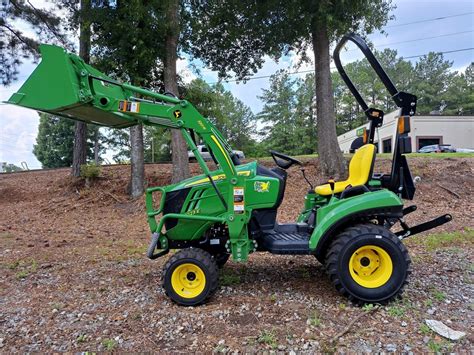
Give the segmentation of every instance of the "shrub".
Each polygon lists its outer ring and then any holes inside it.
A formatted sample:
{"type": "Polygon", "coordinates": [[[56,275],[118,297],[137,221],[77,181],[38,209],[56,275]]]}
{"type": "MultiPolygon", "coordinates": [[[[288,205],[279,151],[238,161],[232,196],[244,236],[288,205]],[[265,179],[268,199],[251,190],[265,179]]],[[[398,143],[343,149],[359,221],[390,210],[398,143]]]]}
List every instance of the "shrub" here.
{"type": "Polygon", "coordinates": [[[99,177],[101,173],[101,168],[99,165],[91,164],[82,164],[80,168],[80,173],[81,177],[93,179],[99,177]]]}
{"type": "Polygon", "coordinates": [[[80,166],[80,173],[81,177],[85,179],[85,185],[86,187],[90,187],[91,181],[99,177],[101,173],[101,168],[99,165],[91,164],[85,164],[80,166]]]}

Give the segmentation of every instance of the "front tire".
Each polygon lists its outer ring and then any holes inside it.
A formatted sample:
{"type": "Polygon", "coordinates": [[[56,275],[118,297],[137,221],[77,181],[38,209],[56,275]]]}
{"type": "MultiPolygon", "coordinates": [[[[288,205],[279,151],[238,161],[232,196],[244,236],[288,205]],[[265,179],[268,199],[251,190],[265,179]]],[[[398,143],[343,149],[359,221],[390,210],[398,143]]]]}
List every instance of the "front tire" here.
{"type": "Polygon", "coordinates": [[[164,266],[163,275],[163,286],[168,297],[178,304],[185,306],[193,306],[201,304],[205,302],[214,294],[217,289],[218,283],[218,270],[217,265],[213,257],[207,252],[201,249],[196,248],[182,249],[172,256],[164,266]]]}
{"type": "Polygon", "coordinates": [[[406,248],[398,237],[384,227],[372,224],[361,224],[344,230],[331,244],[326,255],[326,269],[332,282],[338,291],[355,303],[386,303],[400,296],[407,282],[407,278],[411,271],[410,267],[411,261],[406,248]]]}

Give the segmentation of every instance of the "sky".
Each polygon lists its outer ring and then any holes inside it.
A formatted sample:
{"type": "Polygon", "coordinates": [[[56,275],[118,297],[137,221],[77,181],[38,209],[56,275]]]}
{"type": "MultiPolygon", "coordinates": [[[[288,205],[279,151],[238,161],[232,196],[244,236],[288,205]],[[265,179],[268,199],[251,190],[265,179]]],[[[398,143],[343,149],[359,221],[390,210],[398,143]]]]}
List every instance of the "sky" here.
{"type": "MultiPolygon", "coordinates": [[[[442,52],[470,48],[474,48],[474,0],[442,0],[438,1],[418,0],[395,0],[394,4],[398,7],[392,12],[395,18],[384,27],[385,35],[378,32],[368,36],[378,49],[390,48],[398,50],[399,56],[408,57],[426,54],[431,51],[442,52]]],[[[32,152],[37,133],[39,120],[38,114],[34,111],[11,105],[0,104],[0,162],[8,162],[19,166],[22,162],[26,162],[30,169],[42,168],[32,152]]],[[[260,111],[263,105],[258,98],[269,85],[269,78],[249,80],[245,83],[225,82],[225,86],[236,97],[242,101],[256,113],[260,111]]],[[[288,69],[295,71],[293,65],[299,60],[294,54],[281,59],[278,63],[267,57],[263,66],[253,77],[268,76],[280,69],[288,69]]],[[[33,70],[35,65],[31,63],[25,63],[20,69],[19,80],[8,87],[0,86],[0,101],[6,101],[21,85],[33,70]]],[[[453,70],[462,71],[474,60],[474,50],[443,54],[445,58],[453,62],[453,70]]],[[[189,81],[197,76],[189,68],[189,60],[185,57],[178,61],[178,70],[184,77],[185,81],[189,81]]],[[[342,62],[346,63],[362,58],[362,54],[348,45],[349,50],[341,54],[342,62]]],[[[202,66],[201,75],[206,82],[212,83],[217,81],[217,75],[202,66]]],[[[312,64],[304,64],[298,71],[311,70],[312,64]]],[[[34,6],[41,7],[45,2],[41,0],[31,1],[34,6]]],[[[198,61],[193,61],[194,65],[203,65],[198,61]]],[[[111,152],[105,156],[111,161],[111,152]]],[[[294,74],[301,77],[306,74],[294,74]]],[[[417,61],[417,57],[409,60],[417,61]]]]}

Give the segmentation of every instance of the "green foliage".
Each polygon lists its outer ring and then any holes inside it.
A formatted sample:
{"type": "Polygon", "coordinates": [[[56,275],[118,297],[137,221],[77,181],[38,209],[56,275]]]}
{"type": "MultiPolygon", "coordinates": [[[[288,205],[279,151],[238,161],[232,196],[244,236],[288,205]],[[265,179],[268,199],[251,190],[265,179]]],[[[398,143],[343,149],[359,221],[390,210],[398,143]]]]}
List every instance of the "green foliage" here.
{"type": "Polygon", "coordinates": [[[243,102],[234,97],[231,92],[224,89],[223,85],[219,83],[212,85],[207,84],[201,79],[196,79],[184,87],[184,93],[183,97],[192,103],[199,110],[201,114],[209,119],[223,135],[234,149],[242,150],[246,153],[255,147],[255,141],[249,133],[255,131],[256,127],[255,122],[255,118],[249,107],[243,104],[243,102]]]}
{"type": "Polygon", "coordinates": [[[113,159],[117,162],[122,162],[130,160],[130,137],[129,130],[123,129],[110,128],[106,130],[105,135],[104,141],[108,148],[114,152],[113,159]]]}
{"type": "Polygon", "coordinates": [[[308,319],[307,324],[314,327],[319,327],[321,324],[321,320],[319,314],[320,313],[316,310],[312,311],[309,318],[308,319]]]}
{"type": "Polygon", "coordinates": [[[404,307],[402,305],[398,304],[394,304],[388,307],[387,306],[387,311],[390,316],[395,317],[400,317],[404,316],[406,311],[404,307]]]}
{"type": "Polygon", "coordinates": [[[423,245],[428,251],[434,251],[443,248],[457,246],[466,244],[470,245],[474,244],[474,229],[468,227],[463,230],[451,232],[444,232],[432,234],[419,238],[414,239],[409,243],[415,243],[423,245]]]}
{"type": "Polygon", "coordinates": [[[22,168],[17,166],[13,164],[6,164],[3,168],[3,172],[9,173],[12,172],[23,171],[23,169],[22,168]]]}
{"type": "Polygon", "coordinates": [[[241,279],[240,275],[233,270],[231,269],[224,269],[220,274],[219,280],[219,284],[223,286],[229,286],[236,285],[240,283],[241,283],[241,279]]]}
{"type": "Polygon", "coordinates": [[[425,335],[431,334],[432,332],[432,331],[429,327],[429,326],[424,323],[423,322],[420,326],[420,332],[425,335]]]}
{"type": "Polygon", "coordinates": [[[33,152],[36,157],[41,163],[44,168],[52,168],[67,167],[72,164],[74,133],[74,122],[71,120],[54,116],[48,114],[40,113],[40,118],[37,138],[34,147],[33,152]]]}
{"type": "Polygon", "coordinates": [[[39,57],[38,47],[40,43],[57,43],[67,47],[69,43],[62,26],[61,20],[55,11],[52,11],[38,7],[38,3],[34,8],[29,2],[23,1],[2,1],[0,8],[0,80],[1,84],[6,86],[18,79],[18,69],[24,60],[32,59],[36,61],[39,57]],[[30,33],[34,33],[33,38],[30,33]]]}
{"type": "Polygon", "coordinates": [[[86,341],[87,337],[87,335],[83,334],[79,335],[76,339],[76,342],[79,344],[84,343],[86,341]]]}
{"type": "Polygon", "coordinates": [[[239,1],[224,0],[213,2],[193,2],[187,15],[190,20],[189,41],[186,43],[192,55],[201,59],[206,65],[219,72],[220,77],[228,77],[233,73],[239,78],[246,78],[263,66],[265,54],[276,59],[293,51],[297,51],[306,62],[309,58],[307,52],[312,39],[313,26],[319,22],[324,23],[331,41],[350,31],[369,33],[385,24],[389,18],[388,13],[392,7],[390,1],[382,0],[371,1],[367,0],[347,1],[343,0],[314,2],[309,0],[291,2],[278,0],[262,1],[243,0],[239,1]]]}
{"type": "Polygon", "coordinates": [[[94,59],[93,65],[110,75],[122,80],[143,86],[155,86],[159,81],[160,71],[159,59],[163,54],[163,41],[159,40],[166,30],[166,22],[164,21],[163,2],[155,0],[149,1],[134,0],[121,2],[104,0],[95,2],[90,12],[85,14],[91,22],[93,35],[92,40],[92,55],[94,59]]]}
{"type": "Polygon", "coordinates": [[[433,353],[437,354],[442,352],[443,346],[442,344],[432,339],[431,338],[428,342],[428,347],[433,353]]]}
{"type": "Polygon", "coordinates": [[[433,289],[432,292],[433,296],[436,300],[441,302],[445,300],[446,299],[446,295],[441,291],[437,289],[433,289]]]}
{"type": "MultiPolygon", "coordinates": [[[[190,24],[189,47],[192,55],[199,58],[209,67],[218,72],[220,77],[227,77],[234,75],[239,79],[245,79],[262,67],[266,55],[277,60],[282,56],[294,52],[298,53],[302,62],[309,62],[309,51],[314,43],[315,67],[318,77],[324,84],[314,86],[318,104],[317,110],[320,127],[325,127],[325,132],[319,131],[318,150],[323,153],[321,167],[325,175],[343,175],[344,165],[340,150],[334,143],[336,139],[335,121],[331,84],[329,61],[329,47],[331,42],[342,34],[351,31],[366,34],[383,26],[389,18],[388,14],[391,8],[391,0],[348,0],[321,1],[305,0],[296,2],[277,0],[261,1],[245,0],[239,1],[223,0],[214,2],[191,2],[189,9],[191,19],[190,24]]],[[[298,136],[287,138],[286,153],[291,153],[291,144],[297,142],[298,136]]],[[[281,126],[275,128],[277,140],[285,133],[285,128],[281,126]]],[[[268,106],[265,113],[270,113],[272,107],[268,106]]],[[[288,114],[289,106],[282,115],[288,114]]],[[[283,91],[291,88],[282,86],[283,91]]],[[[287,115],[281,120],[289,120],[287,115]]],[[[290,107],[294,102],[287,102],[290,107]]],[[[270,117],[266,115],[267,122],[270,117]]],[[[279,140],[276,145],[281,145],[279,140]]]]}
{"type": "Polygon", "coordinates": [[[38,266],[37,262],[34,259],[30,262],[20,261],[16,262],[13,264],[9,265],[10,270],[17,270],[18,268],[22,268],[15,275],[17,279],[24,279],[30,275],[31,274],[37,271],[38,266]]]}
{"type": "Polygon", "coordinates": [[[369,312],[373,310],[376,307],[372,304],[364,304],[362,308],[365,312],[369,312]]]}
{"type": "Polygon", "coordinates": [[[145,162],[167,162],[171,161],[171,153],[170,149],[171,145],[171,133],[169,129],[158,127],[144,127],[144,158],[145,162]]]}
{"type": "Polygon", "coordinates": [[[290,78],[287,72],[283,71],[279,71],[270,78],[270,85],[269,89],[264,89],[262,96],[258,97],[264,102],[264,107],[257,117],[264,125],[259,132],[263,139],[262,144],[267,147],[293,155],[308,154],[313,153],[316,147],[315,144],[316,139],[315,122],[312,106],[314,91],[311,86],[314,86],[314,77],[309,76],[306,80],[302,81],[290,78]]]}
{"type": "Polygon", "coordinates": [[[113,339],[112,339],[107,338],[102,341],[102,345],[104,346],[107,351],[111,351],[114,350],[117,344],[117,342],[113,339]]]}
{"type": "Polygon", "coordinates": [[[85,164],[80,166],[80,173],[82,178],[93,179],[99,177],[101,173],[101,166],[93,164],[85,164]]]}
{"type": "MultiPolygon", "coordinates": [[[[387,49],[381,51],[374,50],[374,53],[394,83],[398,90],[412,93],[418,96],[417,114],[429,114],[434,111],[441,114],[448,115],[472,114],[474,109],[474,99],[472,79],[472,73],[474,69],[474,62],[469,66],[464,74],[451,71],[452,62],[445,61],[442,54],[430,53],[422,58],[414,65],[409,61],[397,56],[397,50],[387,49]]],[[[387,91],[373,71],[367,60],[363,59],[345,65],[345,70],[369,105],[373,107],[380,108],[387,113],[397,108],[387,91]]],[[[337,72],[332,72],[333,81],[338,133],[341,134],[364,124],[367,120],[357,103],[337,72]]]]}
{"type": "MultiPolygon", "coordinates": [[[[396,108],[391,97],[381,82],[375,74],[368,61],[364,58],[345,65],[345,70],[360,92],[362,97],[366,100],[369,106],[384,109],[387,113],[396,108]]],[[[366,123],[367,119],[364,113],[337,72],[333,72],[332,77],[334,89],[338,133],[342,133],[366,123]]],[[[397,56],[397,51],[390,49],[386,49],[383,51],[374,50],[374,54],[378,59],[383,67],[398,89],[404,91],[410,91],[410,85],[413,81],[413,68],[411,62],[404,60],[397,56]]]]}
{"type": "Polygon", "coordinates": [[[257,339],[258,342],[261,343],[268,345],[274,350],[277,346],[277,337],[274,331],[272,330],[262,330],[257,339]]]}
{"type": "MultiPolygon", "coordinates": [[[[39,113],[40,118],[37,138],[33,150],[34,155],[41,163],[43,168],[55,168],[71,166],[73,157],[74,133],[75,122],[69,119],[59,117],[43,113],[39,113]]],[[[91,160],[94,156],[93,151],[93,142],[97,137],[99,144],[99,154],[104,151],[104,146],[102,140],[102,136],[99,131],[99,127],[94,125],[88,125],[87,157],[91,160]]]]}

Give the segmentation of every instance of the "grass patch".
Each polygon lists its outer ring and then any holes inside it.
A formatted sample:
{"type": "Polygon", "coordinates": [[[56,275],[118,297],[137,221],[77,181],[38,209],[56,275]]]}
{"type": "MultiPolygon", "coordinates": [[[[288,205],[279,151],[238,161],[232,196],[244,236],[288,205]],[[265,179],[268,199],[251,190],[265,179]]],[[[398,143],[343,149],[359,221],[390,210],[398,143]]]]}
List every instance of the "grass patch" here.
{"type": "Polygon", "coordinates": [[[112,351],[116,347],[117,343],[114,339],[109,339],[107,338],[102,341],[102,345],[104,346],[107,351],[112,351]]]}
{"type": "Polygon", "coordinates": [[[222,286],[227,286],[236,285],[241,283],[241,278],[239,274],[233,270],[231,269],[223,269],[221,273],[219,279],[221,287],[222,286]]]}
{"type": "Polygon", "coordinates": [[[427,324],[423,323],[420,326],[420,332],[425,335],[433,334],[432,333],[432,331],[427,324]]]}
{"type": "Polygon", "coordinates": [[[18,270],[20,271],[16,272],[15,277],[20,280],[24,279],[30,275],[31,274],[36,272],[38,267],[36,260],[32,260],[30,264],[24,261],[18,260],[8,265],[9,269],[12,270],[18,270]]]}
{"type": "Polygon", "coordinates": [[[435,353],[441,353],[441,352],[443,348],[442,344],[435,341],[431,339],[432,340],[429,340],[427,345],[430,350],[435,353]]]}
{"type": "Polygon", "coordinates": [[[86,341],[87,337],[87,335],[83,334],[82,334],[78,336],[76,340],[76,343],[81,344],[79,343],[84,343],[86,341]]]}
{"type": "Polygon", "coordinates": [[[16,260],[18,261],[15,261],[11,263],[7,264],[7,268],[11,270],[13,270],[17,269],[20,265],[20,261],[16,260]]]}
{"type": "Polygon", "coordinates": [[[387,308],[387,312],[390,316],[399,318],[404,316],[406,312],[406,310],[403,306],[398,304],[395,304],[388,307],[387,308]]]}
{"type": "Polygon", "coordinates": [[[438,354],[448,353],[452,352],[453,346],[454,345],[450,342],[445,340],[438,340],[430,339],[427,344],[428,347],[433,353],[438,354]]]}
{"type": "MultiPolygon", "coordinates": [[[[452,250],[456,246],[467,244],[474,244],[474,229],[470,228],[465,228],[464,230],[452,232],[447,232],[432,234],[422,237],[414,239],[415,243],[423,245],[429,251],[434,251],[438,249],[448,247],[452,250]]],[[[459,251],[458,247],[456,251],[459,251]]]]}
{"type": "Polygon", "coordinates": [[[433,297],[438,301],[442,302],[443,301],[446,299],[446,295],[442,292],[437,289],[433,289],[432,292],[433,297]]]}
{"type": "Polygon", "coordinates": [[[369,303],[370,304],[364,304],[362,308],[362,310],[366,311],[364,312],[369,312],[373,310],[375,306],[373,304],[369,303]]]}
{"type": "Polygon", "coordinates": [[[263,330],[260,334],[257,339],[258,342],[261,343],[265,344],[269,346],[273,349],[277,349],[277,337],[274,331],[272,330],[263,330]]]}
{"type": "Polygon", "coordinates": [[[319,327],[321,324],[321,320],[319,316],[319,312],[317,310],[313,310],[315,311],[312,311],[309,318],[308,319],[307,324],[314,327],[319,327]]]}

